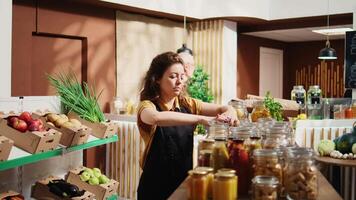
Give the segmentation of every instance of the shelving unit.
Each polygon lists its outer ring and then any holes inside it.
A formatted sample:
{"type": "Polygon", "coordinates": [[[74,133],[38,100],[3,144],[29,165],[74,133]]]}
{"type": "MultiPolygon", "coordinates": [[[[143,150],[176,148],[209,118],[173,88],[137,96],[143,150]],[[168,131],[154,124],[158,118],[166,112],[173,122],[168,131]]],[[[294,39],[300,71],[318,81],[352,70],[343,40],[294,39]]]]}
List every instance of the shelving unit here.
{"type": "Polygon", "coordinates": [[[93,136],[89,136],[88,142],[84,144],[71,147],[68,148],[64,147],[59,147],[58,149],[41,153],[33,154],[28,153],[14,146],[7,161],[0,162],[0,171],[32,163],[51,158],[57,156],[63,155],[70,152],[87,149],[93,147],[109,143],[118,141],[118,137],[119,136],[115,135],[109,138],[101,139],[100,139],[93,136]]]}

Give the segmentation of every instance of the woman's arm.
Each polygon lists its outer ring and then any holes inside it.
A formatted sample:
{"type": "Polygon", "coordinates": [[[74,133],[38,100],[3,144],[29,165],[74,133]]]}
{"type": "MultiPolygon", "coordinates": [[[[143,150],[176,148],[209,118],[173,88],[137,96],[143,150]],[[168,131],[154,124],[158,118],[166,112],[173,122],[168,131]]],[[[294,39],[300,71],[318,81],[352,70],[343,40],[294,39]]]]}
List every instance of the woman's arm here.
{"type": "MultiPolygon", "coordinates": [[[[221,116],[230,118],[231,119],[230,121],[232,125],[236,123],[238,121],[236,112],[234,108],[230,106],[225,105],[221,105],[210,103],[202,102],[202,105],[201,114],[207,116],[217,116],[221,115],[221,116]]],[[[218,118],[219,120],[219,117],[218,118]]]]}
{"type": "Polygon", "coordinates": [[[146,108],[141,111],[141,112],[139,116],[141,119],[145,124],[162,126],[167,126],[186,125],[201,124],[208,125],[208,122],[216,118],[216,116],[207,116],[190,114],[177,112],[169,111],[165,111],[159,112],[156,110],[152,108],[146,108]]]}

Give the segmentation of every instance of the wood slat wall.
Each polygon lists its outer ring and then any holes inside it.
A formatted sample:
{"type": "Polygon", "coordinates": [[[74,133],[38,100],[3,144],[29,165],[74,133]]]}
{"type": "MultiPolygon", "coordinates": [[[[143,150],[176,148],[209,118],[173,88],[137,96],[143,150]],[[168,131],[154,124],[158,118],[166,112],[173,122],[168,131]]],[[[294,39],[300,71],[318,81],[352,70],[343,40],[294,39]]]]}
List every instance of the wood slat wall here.
{"type": "Polygon", "coordinates": [[[306,91],[308,90],[310,85],[319,85],[321,89],[324,98],[329,98],[336,97],[334,98],[343,97],[344,91],[344,72],[343,74],[344,67],[339,65],[335,66],[334,62],[327,62],[323,61],[316,66],[310,66],[312,65],[305,66],[295,72],[296,79],[295,85],[303,85],[306,91]]]}

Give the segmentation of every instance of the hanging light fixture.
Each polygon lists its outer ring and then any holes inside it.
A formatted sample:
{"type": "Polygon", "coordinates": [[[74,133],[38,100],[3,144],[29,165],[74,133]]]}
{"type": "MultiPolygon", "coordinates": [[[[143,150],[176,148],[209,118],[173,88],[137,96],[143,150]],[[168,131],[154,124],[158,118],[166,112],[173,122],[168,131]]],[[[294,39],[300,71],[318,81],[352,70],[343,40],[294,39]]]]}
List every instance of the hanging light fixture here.
{"type": "MultiPolygon", "coordinates": [[[[330,60],[337,59],[337,55],[335,49],[334,49],[330,47],[329,34],[328,35],[327,33],[326,38],[327,36],[326,47],[320,50],[319,54],[318,59],[326,60],[330,60]]],[[[329,0],[328,0],[327,13],[327,29],[329,29],[329,0]]]]}
{"type": "Polygon", "coordinates": [[[184,28],[183,39],[184,41],[181,48],[177,49],[177,53],[181,53],[184,52],[188,53],[193,56],[193,51],[187,47],[186,42],[187,42],[186,27],[186,15],[184,15],[184,28]]]}

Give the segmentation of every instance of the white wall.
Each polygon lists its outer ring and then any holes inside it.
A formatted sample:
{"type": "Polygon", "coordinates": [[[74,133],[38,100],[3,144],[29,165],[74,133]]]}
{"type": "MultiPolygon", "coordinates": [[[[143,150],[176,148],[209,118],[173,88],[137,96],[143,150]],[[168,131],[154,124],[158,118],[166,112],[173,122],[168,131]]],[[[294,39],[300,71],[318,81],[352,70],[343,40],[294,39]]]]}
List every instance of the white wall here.
{"type": "MultiPolygon", "coordinates": [[[[327,14],[327,0],[249,0],[170,0],[168,1],[162,0],[100,0],[103,1],[120,4],[157,11],[179,15],[185,15],[200,19],[215,17],[234,16],[239,16],[257,18],[269,20],[279,19],[294,18],[325,15],[327,14]]],[[[356,5],[356,0],[330,0],[330,7],[329,12],[330,14],[351,13],[356,5]]]]}
{"type": "Polygon", "coordinates": [[[223,34],[223,51],[222,56],[223,54],[222,80],[222,89],[223,87],[222,95],[222,99],[221,104],[227,104],[231,99],[235,99],[237,96],[237,70],[236,65],[237,67],[237,23],[230,21],[224,21],[223,34]]]}
{"type": "Polygon", "coordinates": [[[1,32],[0,37],[0,97],[10,97],[11,95],[11,47],[12,25],[12,0],[0,0],[0,28],[1,32]]]}

